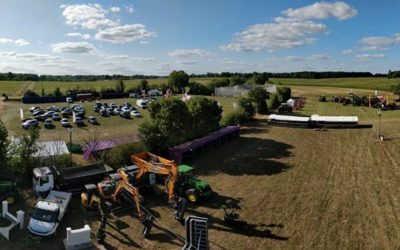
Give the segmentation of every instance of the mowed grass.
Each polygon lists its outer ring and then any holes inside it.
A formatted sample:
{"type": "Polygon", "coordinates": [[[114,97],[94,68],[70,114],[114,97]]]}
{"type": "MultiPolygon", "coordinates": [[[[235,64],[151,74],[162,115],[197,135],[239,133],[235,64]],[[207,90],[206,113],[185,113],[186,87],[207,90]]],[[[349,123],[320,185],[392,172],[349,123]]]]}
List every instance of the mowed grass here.
{"type": "MultiPolygon", "coordinates": [[[[374,128],[362,129],[331,129],[324,131],[268,126],[264,116],[259,116],[257,120],[241,128],[240,138],[195,153],[195,157],[184,162],[195,166],[195,170],[199,177],[208,182],[217,194],[211,200],[202,202],[198,205],[189,204],[186,215],[203,216],[209,218],[209,236],[211,249],[398,249],[400,245],[400,198],[398,194],[400,179],[399,161],[400,133],[398,127],[400,111],[392,111],[382,112],[382,133],[391,139],[381,143],[377,138],[379,121],[376,109],[347,106],[330,102],[322,103],[318,102],[319,95],[345,95],[349,90],[345,88],[336,88],[293,86],[293,94],[306,96],[306,106],[297,114],[346,115],[357,115],[363,124],[372,123],[374,128]],[[232,199],[241,203],[240,218],[245,223],[237,227],[227,226],[223,221],[223,211],[218,207],[227,199],[232,199]]],[[[142,228],[140,222],[130,213],[110,218],[110,223],[105,230],[108,232],[106,240],[111,249],[132,249],[133,247],[145,249],[180,249],[184,243],[168,231],[184,236],[184,228],[173,219],[173,210],[168,206],[165,190],[161,186],[161,192],[141,193],[144,199],[144,206],[156,214],[157,219],[148,240],[140,236],[142,228]]],[[[65,238],[65,227],[70,226],[76,229],[88,223],[95,233],[100,225],[98,220],[88,219],[81,210],[78,196],[63,221],[56,238],[42,240],[39,249],[62,248],[61,240],[65,238]]],[[[23,234],[13,241],[4,244],[4,248],[24,249],[21,243],[23,234]]],[[[230,98],[220,99],[216,99],[227,109],[231,107],[234,100],[230,98]]],[[[372,90],[352,90],[359,94],[369,94],[372,90]]],[[[119,126],[115,130],[122,130],[119,126]]]]}
{"type": "Polygon", "coordinates": [[[400,84],[400,79],[390,79],[383,77],[361,77],[359,78],[338,78],[316,79],[308,79],[286,78],[271,78],[270,81],[275,84],[280,85],[303,86],[308,86],[331,87],[350,88],[359,89],[382,90],[389,91],[392,85],[400,84]]]}

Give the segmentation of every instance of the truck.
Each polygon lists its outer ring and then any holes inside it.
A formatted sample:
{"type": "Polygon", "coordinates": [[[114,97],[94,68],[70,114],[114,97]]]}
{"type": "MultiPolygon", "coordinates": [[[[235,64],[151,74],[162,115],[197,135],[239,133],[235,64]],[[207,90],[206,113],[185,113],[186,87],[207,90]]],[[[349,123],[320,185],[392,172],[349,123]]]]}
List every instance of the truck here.
{"type": "Polygon", "coordinates": [[[104,179],[109,173],[114,172],[112,168],[106,164],[102,163],[97,163],[89,165],[80,167],[66,168],[57,170],[55,166],[51,167],[42,167],[33,169],[33,182],[34,192],[38,194],[44,194],[54,189],[55,190],[67,191],[73,193],[79,193],[83,190],[85,185],[91,183],[96,183],[104,179]]]}
{"type": "Polygon", "coordinates": [[[32,233],[39,236],[51,236],[56,234],[56,231],[66,212],[72,197],[72,193],[56,191],[52,190],[47,196],[45,200],[39,200],[36,204],[32,212],[31,217],[28,224],[28,230],[32,233]]]}

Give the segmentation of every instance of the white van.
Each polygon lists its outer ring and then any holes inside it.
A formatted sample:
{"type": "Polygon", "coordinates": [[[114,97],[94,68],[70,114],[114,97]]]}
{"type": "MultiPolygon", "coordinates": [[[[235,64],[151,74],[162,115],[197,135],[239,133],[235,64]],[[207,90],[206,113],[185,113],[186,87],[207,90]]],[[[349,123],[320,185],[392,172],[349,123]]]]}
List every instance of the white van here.
{"type": "Polygon", "coordinates": [[[140,99],[136,101],[136,105],[139,107],[144,109],[148,107],[148,100],[144,99],[140,99]]]}

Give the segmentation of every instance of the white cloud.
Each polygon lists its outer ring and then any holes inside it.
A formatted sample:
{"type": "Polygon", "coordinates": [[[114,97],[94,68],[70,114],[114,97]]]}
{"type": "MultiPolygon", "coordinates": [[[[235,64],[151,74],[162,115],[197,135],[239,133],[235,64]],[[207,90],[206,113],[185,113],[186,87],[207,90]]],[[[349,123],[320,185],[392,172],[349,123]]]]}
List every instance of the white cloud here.
{"type": "Polygon", "coordinates": [[[17,39],[15,40],[7,38],[0,38],[0,43],[6,44],[9,43],[13,43],[15,45],[20,47],[25,46],[30,44],[30,42],[29,42],[24,39],[17,39]]]}
{"type": "Polygon", "coordinates": [[[145,26],[141,24],[130,24],[126,25],[118,26],[108,28],[100,31],[95,35],[95,39],[114,43],[123,43],[140,40],[150,37],[156,36],[156,34],[151,32],[147,31],[145,26]]]}
{"type": "Polygon", "coordinates": [[[64,9],[62,13],[66,21],[66,24],[73,26],[80,26],[84,28],[91,29],[97,29],[101,27],[107,27],[114,26],[118,25],[118,23],[105,17],[107,12],[100,4],[76,4],[72,5],[64,6],[64,9]]]}
{"type": "Polygon", "coordinates": [[[96,51],[95,47],[91,44],[86,42],[63,42],[61,43],[53,44],[52,47],[53,52],[62,53],[70,53],[89,54],[94,54],[96,51]]]}
{"type": "Polygon", "coordinates": [[[353,50],[352,49],[348,49],[346,50],[342,50],[342,54],[349,55],[347,54],[352,54],[353,52],[353,50]]]}
{"type": "Polygon", "coordinates": [[[317,2],[311,5],[300,8],[294,9],[291,8],[287,10],[283,11],[283,14],[289,17],[293,18],[306,20],[313,19],[325,19],[330,17],[334,17],[340,20],[348,19],[357,15],[357,10],[346,3],[341,1],[333,2],[335,3],[330,3],[323,1],[321,2],[317,2]]]}
{"type": "Polygon", "coordinates": [[[128,55],[121,54],[123,55],[111,55],[107,56],[107,58],[112,59],[128,59],[131,57],[128,55]]]}
{"type": "Polygon", "coordinates": [[[168,53],[169,56],[174,57],[207,57],[211,55],[211,53],[207,51],[200,49],[177,49],[168,53]]]}
{"type": "Polygon", "coordinates": [[[388,36],[374,36],[366,37],[361,39],[361,44],[362,42],[363,46],[360,50],[368,51],[369,50],[373,50],[377,51],[382,50],[387,50],[387,46],[398,45],[400,44],[400,33],[397,33],[390,37],[388,36]]]}
{"type": "Polygon", "coordinates": [[[307,61],[321,61],[331,60],[330,56],[326,54],[312,54],[314,55],[304,56],[288,56],[284,58],[284,61],[294,62],[307,61]]]}
{"type": "Polygon", "coordinates": [[[0,52],[0,56],[9,58],[14,60],[25,61],[32,61],[40,63],[57,63],[74,64],[78,62],[76,60],[66,59],[58,56],[54,56],[46,54],[28,53],[7,52],[0,52]]]}
{"type": "Polygon", "coordinates": [[[121,8],[119,7],[114,6],[110,8],[111,12],[116,12],[114,13],[119,12],[120,12],[121,8]]]}
{"type": "Polygon", "coordinates": [[[385,47],[373,46],[365,46],[359,49],[362,51],[385,51],[389,49],[385,47]]]}
{"type": "Polygon", "coordinates": [[[236,34],[235,37],[234,42],[220,47],[224,50],[241,51],[258,51],[266,49],[292,48],[314,43],[315,39],[310,35],[326,33],[328,28],[323,24],[290,18],[277,17],[273,22],[253,25],[241,32],[236,34]]]}
{"type": "Polygon", "coordinates": [[[129,6],[125,6],[125,10],[130,13],[133,13],[134,12],[134,8],[133,5],[127,5],[129,6]]]}
{"type": "Polygon", "coordinates": [[[90,34],[84,34],[77,32],[73,32],[71,33],[67,33],[67,36],[74,37],[79,37],[85,40],[87,40],[91,38],[90,34]]]}
{"type": "Polygon", "coordinates": [[[147,57],[132,57],[131,59],[133,60],[140,61],[144,62],[157,61],[157,58],[147,57]]]}
{"type": "Polygon", "coordinates": [[[356,59],[360,61],[368,61],[376,59],[380,59],[385,58],[385,55],[383,54],[359,54],[361,55],[356,55],[356,59]]]}

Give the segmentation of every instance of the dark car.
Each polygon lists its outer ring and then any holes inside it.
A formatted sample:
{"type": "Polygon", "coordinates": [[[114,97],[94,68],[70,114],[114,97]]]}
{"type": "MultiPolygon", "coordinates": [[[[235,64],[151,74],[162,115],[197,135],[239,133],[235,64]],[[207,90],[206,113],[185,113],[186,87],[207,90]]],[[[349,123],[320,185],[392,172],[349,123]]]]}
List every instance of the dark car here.
{"type": "Polygon", "coordinates": [[[72,115],[73,112],[72,109],[66,109],[62,111],[61,114],[63,117],[67,117],[72,115]]]}
{"type": "Polygon", "coordinates": [[[43,122],[47,119],[47,116],[43,115],[39,115],[34,118],[37,120],[43,122]]]}
{"type": "Polygon", "coordinates": [[[48,129],[54,128],[55,127],[53,123],[52,124],[52,120],[48,118],[48,120],[47,118],[44,122],[44,127],[48,129]]]}
{"type": "Polygon", "coordinates": [[[105,109],[100,109],[99,114],[104,117],[108,117],[109,115],[107,110],[105,109]]]}
{"type": "Polygon", "coordinates": [[[78,126],[84,126],[84,123],[82,118],[80,117],[76,117],[74,123],[78,126]]]}
{"type": "Polygon", "coordinates": [[[118,115],[121,117],[127,119],[131,119],[130,112],[122,112],[118,115]]]}

